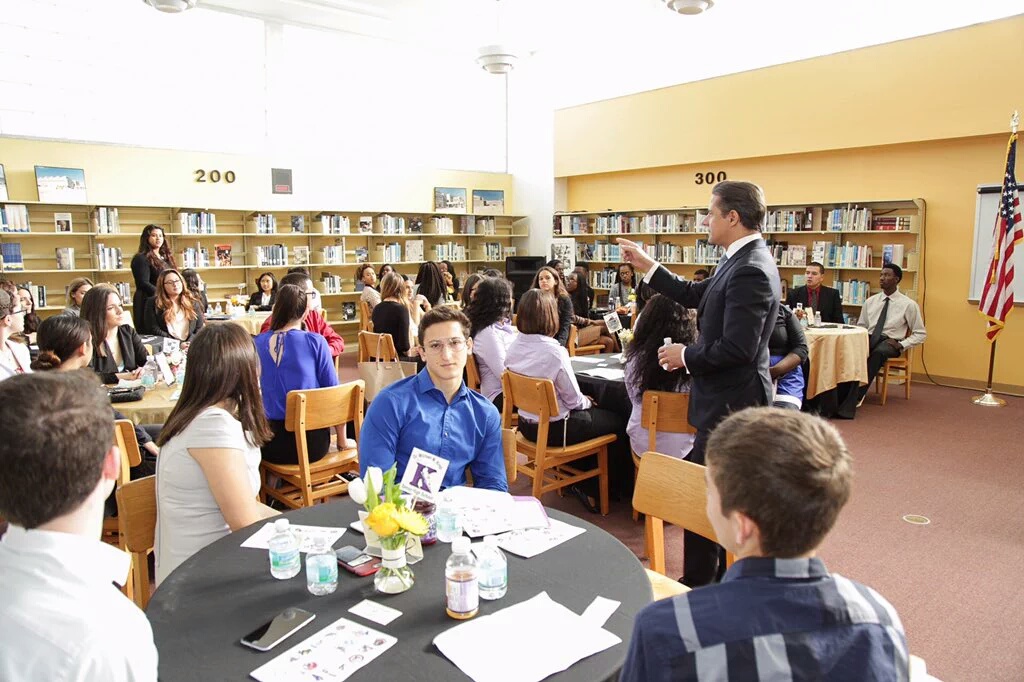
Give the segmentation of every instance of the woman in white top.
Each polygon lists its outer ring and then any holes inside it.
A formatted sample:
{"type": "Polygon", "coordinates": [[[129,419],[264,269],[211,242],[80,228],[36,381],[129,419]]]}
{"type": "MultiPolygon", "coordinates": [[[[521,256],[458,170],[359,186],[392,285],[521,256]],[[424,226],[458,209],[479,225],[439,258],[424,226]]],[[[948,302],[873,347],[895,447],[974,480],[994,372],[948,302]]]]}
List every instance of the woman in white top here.
{"type": "Polygon", "coordinates": [[[480,378],[480,392],[501,410],[503,406],[501,376],[505,369],[508,349],[519,332],[511,324],[512,288],[506,279],[484,278],[475,283],[473,305],[466,311],[471,323],[471,335],[474,341],[472,352],[475,357],[480,378]]]}
{"type": "MultiPolygon", "coordinates": [[[[22,333],[24,328],[24,319],[26,311],[20,304],[20,300],[16,293],[12,294],[5,288],[0,288],[0,380],[22,373],[31,373],[30,365],[31,361],[29,350],[24,344],[10,339],[14,335],[22,333]]],[[[13,285],[9,289],[15,289],[13,285]]]]}
{"type": "Polygon", "coordinates": [[[167,268],[159,273],[156,283],[156,295],[146,300],[141,333],[173,338],[182,341],[187,341],[204,326],[204,312],[187,287],[181,274],[173,268],[167,268]]]}
{"type": "Polygon", "coordinates": [[[157,464],[156,581],[157,585],[178,566],[208,544],[234,531],[278,513],[255,499],[260,487],[260,447],[272,437],[265,415],[259,385],[259,362],[251,338],[240,325],[226,324],[208,326],[195,336],[189,349],[189,361],[180,397],[162,430],[158,442],[161,449],[157,464]]]}

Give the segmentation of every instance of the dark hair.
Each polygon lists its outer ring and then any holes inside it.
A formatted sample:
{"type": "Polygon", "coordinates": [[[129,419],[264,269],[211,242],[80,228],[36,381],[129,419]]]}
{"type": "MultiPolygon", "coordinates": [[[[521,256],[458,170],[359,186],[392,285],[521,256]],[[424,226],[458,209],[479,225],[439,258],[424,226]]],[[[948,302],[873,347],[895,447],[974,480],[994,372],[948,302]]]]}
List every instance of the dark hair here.
{"type": "Polygon", "coordinates": [[[384,271],[388,268],[390,272],[397,272],[396,268],[391,263],[386,263],[381,266],[377,273],[379,278],[382,279],[385,274],[388,274],[384,271]]]}
{"type": "Polygon", "coordinates": [[[278,290],[279,285],[278,281],[272,272],[267,271],[262,273],[255,279],[256,289],[256,293],[262,293],[262,288],[260,282],[265,277],[270,277],[272,283],[271,294],[275,295],[278,290]]]}
{"type": "Polygon", "coordinates": [[[199,300],[202,298],[202,292],[200,288],[200,277],[197,271],[191,268],[187,268],[181,271],[181,275],[186,286],[194,299],[199,300]]]}
{"type": "Polygon", "coordinates": [[[569,274],[569,279],[575,278],[577,284],[575,291],[568,291],[569,297],[572,303],[575,315],[586,318],[589,314],[592,289],[586,279],[578,272],[575,270],[569,274]]]}
{"type": "Polygon", "coordinates": [[[546,265],[541,267],[536,273],[531,285],[532,289],[539,289],[539,277],[541,273],[546,271],[552,274],[555,280],[552,294],[557,297],[567,296],[564,285],[561,273],[556,269],[546,265]]]}
{"type": "Polygon", "coordinates": [[[234,402],[237,418],[252,445],[258,447],[269,441],[273,436],[266,418],[259,383],[259,360],[251,338],[246,330],[236,324],[218,324],[203,327],[193,338],[189,347],[189,360],[179,398],[160,432],[157,444],[162,446],[185,429],[203,410],[229,399],[234,402]]]}
{"type": "Polygon", "coordinates": [[[467,309],[467,314],[471,323],[471,334],[474,338],[480,331],[491,325],[510,318],[512,302],[512,292],[510,283],[505,279],[481,278],[476,285],[476,301],[467,309]]]}
{"type": "Polygon", "coordinates": [[[624,359],[633,369],[633,380],[640,395],[649,390],[664,391],[678,391],[681,386],[689,381],[689,377],[685,368],[675,372],[663,370],[658,361],[658,351],[666,338],[671,338],[673,343],[692,344],[694,340],[694,328],[687,310],[667,296],[655,294],[647,303],[643,314],[637,320],[632,341],[625,346],[624,359]]]}
{"type": "Polygon", "coordinates": [[[288,285],[296,286],[305,293],[306,281],[312,281],[308,273],[304,272],[289,272],[279,281],[279,288],[288,285]]]}
{"type": "Polygon", "coordinates": [[[14,376],[0,383],[0,402],[4,407],[4,417],[0,422],[0,514],[21,527],[33,529],[75,510],[94,492],[102,476],[104,460],[113,443],[113,415],[107,395],[92,372],[87,370],[72,372],[47,372],[14,376]]]}
{"type": "Polygon", "coordinates": [[[635,288],[637,284],[635,268],[631,263],[621,263],[616,268],[616,274],[615,283],[617,284],[621,283],[621,271],[623,267],[627,268],[631,273],[631,285],[635,288]]]}
{"type": "MultiPolygon", "coordinates": [[[[303,266],[296,266],[288,269],[286,275],[299,273],[305,275],[308,279],[310,276],[310,272],[308,268],[303,266]]],[[[282,280],[283,283],[283,277],[282,280]]]]}
{"type": "Polygon", "coordinates": [[[421,265],[418,272],[416,282],[418,286],[416,293],[422,296],[433,306],[446,299],[446,285],[445,287],[443,276],[437,263],[429,260],[421,265]]]}
{"type": "Polygon", "coordinates": [[[723,216],[732,211],[736,211],[743,226],[751,230],[760,230],[766,214],[766,205],[763,191],[758,185],[747,182],[726,180],[715,185],[711,193],[718,198],[718,207],[723,216]]]}
{"type": "Polygon", "coordinates": [[[441,260],[446,265],[448,273],[452,276],[452,281],[453,293],[455,298],[459,298],[460,288],[460,281],[456,273],[454,266],[450,260],[441,260]]]}
{"type": "Polygon", "coordinates": [[[94,351],[98,351],[105,355],[103,349],[107,333],[107,322],[106,318],[108,302],[111,295],[118,295],[117,291],[110,285],[101,283],[93,287],[83,298],[80,314],[81,319],[83,319],[89,324],[93,339],[94,351]]]}
{"type": "Polygon", "coordinates": [[[532,288],[524,292],[518,303],[516,327],[523,334],[538,334],[554,338],[559,329],[559,318],[557,301],[551,293],[536,288],[532,288]]]}
{"type": "Polygon", "coordinates": [[[39,326],[42,321],[36,312],[36,305],[35,298],[31,290],[28,286],[18,286],[17,290],[26,292],[29,296],[31,303],[31,313],[26,312],[24,319],[24,333],[29,334],[37,332],[39,326]]]}
{"type": "Polygon", "coordinates": [[[461,294],[460,298],[463,311],[467,312],[473,303],[472,298],[473,290],[485,276],[480,273],[472,273],[467,278],[461,290],[461,294]]]}
{"type": "Polygon", "coordinates": [[[45,371],[57,369],[87,342],[91,340],[91,331],[89,323],[75,315],[66,314],[53,316],[43,321],[38,330],[37,339],[39,354],[30,367],[35,371],[45,371]]]}
{"type": "Polygon", "coordinates": [[[281,329],[288,324],[303,317],[306,312],[308,303],[305,290],[291,284],[284,284],[279,290],[270,317],[271,321],[270,330],[275,331],[281,329]]]}
{"type": "Polygon", "coordinates": [[[418,338],[421,345],[425,344],[425,333],[432,325],[449,322],[458,322],[462,327],[464,336],[468,338],[470,329],[470,321],[463,312],[453,306],[447,305],[441,305],[433,308],[429,311],[425,313],[421,319],[418,329],[418,338]]]}
{"type": "Polygon", "coordinates": [[[890,262],[885,262],[882,267],[882,270],[886,269],[890,269],[896,277],[898,282],[902,282],[903,274],[902,268],[898,265],[894,263],[890,262]]]}
{"type": "Polygon", "coordinates": [[[559,259],[552,259],[547,262],[543,267],[548,267],[560,271],[563,267],[562,261],[559,259]]]}
{"type": "Polygon", "coordinates": [[[361,281],[363,274],[366,269],[373,269],[373,265],[369,263],[362,263],[357,266],[355,280],[357,282],[361,281]]]}
{"type": "Polygon", "coordinates": [[[809,268],[811,266],[816,266],[819,270],[820,274],[824,275],[825,269],[825,268],[823,264],[819,262],[815,261],[813,261],[808,264],[809,268]]]}
{"type": "Polygon", "coordinates": [[[494,268],[486,268],[481,274],[486,277],[491,277],[504,278],[505,274],[500,271],[494,268]]]}
{"type": "Polygon", "coordinates": [[[806,554],[819,546],[833,525],[850,495],[852,480],[852,459],[838,431],[825,420],[795,410],[764,407],[746,409],[729,416],[714,429],[707,445],[706,462],[720,497],[722,514],[739,511],[754,521],[759,529],[762,554],[769,557],[790,558],[806,554]]]}
{"type": "Polygon", "coordinates": [[[165,322],[170,324],[170,317],[174,303],[167,294],[164,286],[166,278],[170,275],[177,275],[182,284],[182,290],[179,295],[178,308],[189,322],[197,319],[199,315],[196,309],[195,300],[185,283],[184,277],[174,268],[166,268],[158,275],[156,283],[155,306],[158,311],[163,311],[165,322]]]}
{"type": "Polygon", "coordinates": [[[695,271],[694,275],[702,275],[706,278],[710,277],[711,275],[710,271],[708,269],[704,268],[700,268],[695,271]]]}
{"type": "Polygon", "coordinates": [[[168,266],[176,269],[176,265],[166,230],[162,227],[152,224],[148,224],[143,230],[140,236],[140,240],[138,252],[145,255],[149,263],[153,269],[159,272],[168,266]],[[156,230],[161,231],[164,240],[159,250],[159,257],[153,255],[152,248],[149,244],[149,240],[151,233],[156,230]]]}

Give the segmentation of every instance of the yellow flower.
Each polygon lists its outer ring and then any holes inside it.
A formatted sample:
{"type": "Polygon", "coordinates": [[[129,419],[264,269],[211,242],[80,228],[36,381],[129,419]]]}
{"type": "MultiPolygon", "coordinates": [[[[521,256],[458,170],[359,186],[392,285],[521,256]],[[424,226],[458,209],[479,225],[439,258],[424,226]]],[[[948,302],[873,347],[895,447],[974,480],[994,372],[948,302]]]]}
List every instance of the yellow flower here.
{"type": "Polygon", "coordinates": [[[425,535],[428,529],[428,523],[424,517],[419,513],[405,507],[397,508],[395,520],[402,529],[414,535],[419,536],[425,535]]]}
{"type": "Polygon", "coordinates": [[[390,503],[381,503],[374,508],[367,517],[366,522],[372,530],[382,537],[388,537],[393,535],[400,530],[399,524],[396,519],[396,508],[394,504],[390,503]]]}

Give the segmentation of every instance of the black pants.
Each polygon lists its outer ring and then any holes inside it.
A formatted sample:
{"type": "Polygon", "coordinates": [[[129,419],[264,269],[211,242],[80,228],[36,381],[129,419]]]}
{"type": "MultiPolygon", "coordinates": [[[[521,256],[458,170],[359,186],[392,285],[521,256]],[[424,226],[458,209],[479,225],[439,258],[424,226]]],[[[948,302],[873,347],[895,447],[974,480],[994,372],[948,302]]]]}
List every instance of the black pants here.
{"type": "MultiPolygon", "coordinates": [[[[725,550],[715,542],[692,532],[684,531],[683,545],[684,557],[684,572],[681,582],[690,587],[704,586],[720,580],[725,571],[725,550]]],[[[710,434],[703,429],[696,433],[693,447],[687,459],[697,464],[704,465],[707,440],[710,434]]]]}
{"type": "MultiPolygon", "coordinates": [[[[295,440],[295,433],[286,431],[283,420],[267,420],[274,435],[270,441],[262,446],[261,453],[263,460],[275,464],[294,465],[298,463],[298,456],[295,440]]],[[[306,432],[308,454],[310,463],[318,461],[326,455],[330,447],[330,428],[310,430],[306,432]]]]}
{"type": "Polygon", "coordinates": [[[876,377],[881,368],[888,359],[898,357],[902,354],[902,347],[896,348],[890,343],[888,338],[883,336],[876,345],[872,347],[867,361],[868,367],[868,384],[860,388],[858,399],[866,394],[872,382],[876,377]]]}

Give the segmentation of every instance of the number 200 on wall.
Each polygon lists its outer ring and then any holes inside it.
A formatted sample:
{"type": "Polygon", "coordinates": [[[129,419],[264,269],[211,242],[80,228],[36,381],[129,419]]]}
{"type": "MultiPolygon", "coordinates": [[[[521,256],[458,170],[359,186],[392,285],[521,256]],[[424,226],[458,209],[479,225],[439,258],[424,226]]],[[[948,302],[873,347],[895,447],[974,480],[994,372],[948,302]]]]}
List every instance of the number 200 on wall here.
{"type": "Polygon", "coordinates": [[[195,182],[200,183],[210,182],[217,183],[222,180],[229,184],[233,183],[236,178],[234,171],[229,170],[222,173],[218,170],[208,170],[198,169],[194,171],[195,177],[195,182]]]}

